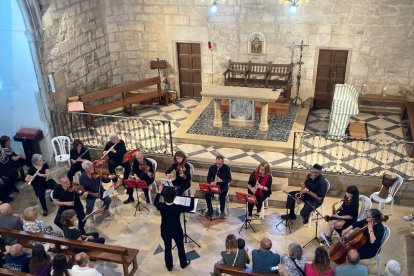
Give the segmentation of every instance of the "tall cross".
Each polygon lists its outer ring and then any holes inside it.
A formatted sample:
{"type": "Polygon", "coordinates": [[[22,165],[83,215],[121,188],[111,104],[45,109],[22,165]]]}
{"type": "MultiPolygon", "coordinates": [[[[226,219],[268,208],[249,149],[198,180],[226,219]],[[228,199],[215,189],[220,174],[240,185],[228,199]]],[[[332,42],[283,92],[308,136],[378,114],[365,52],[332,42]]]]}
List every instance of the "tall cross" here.
{"type": "Polygon", "coordinates": [[[302,105],[303,100],[299,97],[301,77],[301,68],[304,63],[303,64],[302,60],[303,49],[310,46],[308,44],[304,44],[304,42],[305,41],[301,40],[301,43],[295,45],[296,48],[300,48],[300,57],[298,62],[295,63],[300,67],[298,69],[297,80],[296,95],[293,101],[294,101],[295,106],[297,104],[297,100],[299,99],[302,105]]]}

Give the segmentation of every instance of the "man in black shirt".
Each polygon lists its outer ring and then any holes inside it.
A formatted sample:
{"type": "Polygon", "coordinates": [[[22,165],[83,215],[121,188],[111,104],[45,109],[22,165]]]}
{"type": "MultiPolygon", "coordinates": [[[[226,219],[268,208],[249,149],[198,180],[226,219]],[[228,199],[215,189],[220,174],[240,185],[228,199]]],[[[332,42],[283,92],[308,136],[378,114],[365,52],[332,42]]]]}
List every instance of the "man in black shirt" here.
{"type": "Polygon", "coordinates": [[[71,184],[68,178],[65,174],[61,174],[58,176],[59,184],[54,190],[52,199],[54,204],[59,207],[54,222],[57,226],[63,230],[63,226],[61,222],[62,213],[66,210],[70,209],[74,209],[76,213],[79,220],[79,225],[78,223],[79,231],[83,234],[85,234],[85,230],[84,227],[86,222],[84,221],[85,215],[84,208],[82,202],[80,201],[80,197],[85,198],[82,194],[82,192],[78,192],[71,184]]]}
{"type": "MultiPolygon", "coordinates": [[[[231,180],[232,180],[231,175],[231,171],[229,167],[224,162],[224,156],[218,155],[215,161],[215,165],[210,166],[207,177],[207,182],[210,184],[215,184],[220,186],[221,193],[219,194],[221,218],[225,216],[225,210],[226,198],[228,191],[228,186],[231,180]]],[[[213,194],[210,192],[206,192],[205,195],[206,204],[208,209],[205,216],[209,218],[213,215],[212,198],[213,194]]]]}
{"type": "MultiPolygon", "coordinates": [[[[108,156],[108,169],[111,174],[115,174],[115,169],[117,166],[121,166],[125,169],[124,174],[124,179],[128,179],[129,173],[130,175],[130,170],[131,170],[129,162],[122,163],[125,153],[127,153],[126,147],[124,141],[118,137],[119,136],[115,133],[111,133],[109,136],[109,140],[110,140],[105,146],[103,154],[108,156]]],[[[119,180],[115,178],[114,181],[116,182],[119,180]]]]}
{"type": "Polygon", "coordinates": [[[294,199],[297,193],[302,193],[303,197],[304,207],[301,209],[300,214],[302,216],[304,224],[308,223],[309,217],[314,208],[321,206],[326,195],[328,187],[328,183],[322,174],[321,175],[322,166],[318,164],[314,164],[310,169],[310,172],[302,186],[301,191],[295,191],[288,193],[292,196],[287,196],[286,208],[290,210],[290,213],[286,215],[282,215],[282,219],[296,219],[296,216],[294,212],[295,206],[295,201],[294,199]],[[307,204],[310,203],[311,205],[307,204]]]}

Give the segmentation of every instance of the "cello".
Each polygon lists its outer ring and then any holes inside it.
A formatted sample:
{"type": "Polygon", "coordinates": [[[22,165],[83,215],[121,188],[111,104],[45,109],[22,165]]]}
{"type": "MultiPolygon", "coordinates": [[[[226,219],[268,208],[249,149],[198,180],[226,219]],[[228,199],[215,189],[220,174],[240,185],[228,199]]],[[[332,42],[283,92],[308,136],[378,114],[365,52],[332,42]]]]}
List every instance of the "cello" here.
{"type": "MultiPolygon", "coordinates": [[[[347,254],[350,250],[354,249],[356,250],[364,246],[369,241],[369,237],[367,236],[365,231],[368,227],[368,222],[364,227],[355,229],[349,236],[344,236],[341,240],[334,244],[329,248],[329,254],[331,261],[332,261],[339,265],[345,263],[347,254]]],[[[383,222],[388,220],[389,216],[384,216],[382,219],[383,222]]]]}

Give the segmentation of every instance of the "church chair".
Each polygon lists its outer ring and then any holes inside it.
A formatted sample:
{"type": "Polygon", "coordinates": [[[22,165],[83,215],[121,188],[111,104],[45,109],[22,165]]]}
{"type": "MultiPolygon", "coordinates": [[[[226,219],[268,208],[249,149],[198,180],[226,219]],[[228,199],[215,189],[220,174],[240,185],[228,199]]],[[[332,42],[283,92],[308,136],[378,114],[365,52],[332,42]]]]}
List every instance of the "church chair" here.
{"type": "Polygon", "coordinates": [[[70,161],[70,138],[66,136],[58,136],[53,138],[52,139],[51,141],[54,152],[56,165],[57,164],[58,166],[58,163],[63,163],[67,162],[69,166],[71,166],[70,161]]]}
{"type": "Polygon", "coordinates": [[[384,209],[385,204],[390,203],[391,205],[391,214],[392,216],[393,212],[394,199],[398,191],[402,185],[403,183],[403,179],[400,175],[396,174],[397,179],[393,185],[390,188],[387,198],[383,199],[384,198],[379,197],[379,191],[372,194],[371,193],[370,199],[374,201],[379,203],[379,208],[380,210],[384,209]]]}

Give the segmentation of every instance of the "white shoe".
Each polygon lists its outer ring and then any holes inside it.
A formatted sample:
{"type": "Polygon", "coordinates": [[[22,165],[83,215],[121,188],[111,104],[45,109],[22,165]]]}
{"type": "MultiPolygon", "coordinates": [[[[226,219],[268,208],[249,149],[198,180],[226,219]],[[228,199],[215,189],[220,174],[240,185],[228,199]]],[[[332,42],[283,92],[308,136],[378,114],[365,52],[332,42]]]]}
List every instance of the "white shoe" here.
{"type": "Polygon", "coordinates": [[[414,219],[414,214],[410,214],[410,215],[405,216],[402,218],[406,221],[413,221],[414,219]]]}

